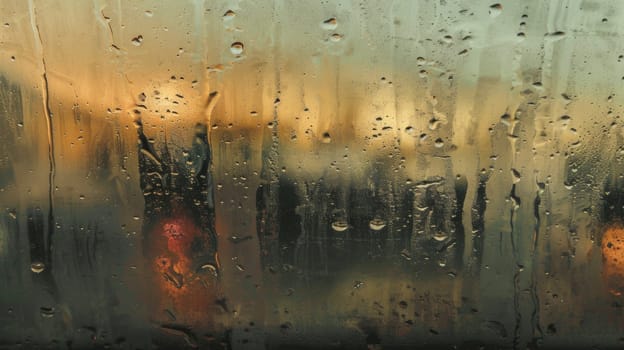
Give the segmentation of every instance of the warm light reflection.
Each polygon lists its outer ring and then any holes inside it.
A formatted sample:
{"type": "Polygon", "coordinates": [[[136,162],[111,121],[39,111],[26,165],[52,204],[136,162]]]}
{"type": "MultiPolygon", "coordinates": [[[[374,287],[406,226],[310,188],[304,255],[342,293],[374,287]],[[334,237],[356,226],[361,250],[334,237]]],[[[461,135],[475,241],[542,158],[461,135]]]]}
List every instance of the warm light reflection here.
{"type": "Polygon", "coordinates": [[[152,257],[150,264],[155,284],[149,288],[156,287],[152,292],[157,301],[158,308],[153,316],[157,319],[164,317],[162,310],[168,310],[185,319],[191,324],[205,322],[211,317],[209,311],[214,305],[216,290],[214,283],[216,279],[216,267],[211,263],[212,259],[208,257],[202,256],[201,252],[210,251],[206,236],[197,225],[191,214],[178,207],[159,221],[149,233],[148,256],[152,257]]]}
{"type": "Polygon", "coordinates": [[[624,226],[619,223],[614,223],[607,228],[603,236],[601,245],[603,257],[603,279],[610,293],[617,296],[620,296],[624,290],[624,226]]]}

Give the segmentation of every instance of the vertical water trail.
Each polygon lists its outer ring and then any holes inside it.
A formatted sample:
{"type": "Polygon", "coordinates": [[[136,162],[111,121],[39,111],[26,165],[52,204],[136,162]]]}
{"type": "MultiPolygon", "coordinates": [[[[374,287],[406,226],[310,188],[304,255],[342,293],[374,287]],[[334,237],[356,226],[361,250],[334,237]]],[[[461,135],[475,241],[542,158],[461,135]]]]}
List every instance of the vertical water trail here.
{"type": "Polygon", "coordinates": [[[29,0],[29,8],[30,20],[33,32],[35,46],[40,58],[43,109],[46,123],[48,150],[49,169],[48,182],[48,200],[49,204],[48,219],[47,236],[44,242],[46,246],[45,262],[49,269],[51,264],[52,238],[54,231],[54,203],[55,173],[56,169],[53,131],[53,116],[50,108],[49,95],[49,86],[47,72],[47,67],[43,47],[43,42],[37,19],[37,11],[33,0],[29,0]]]}
{"type": "MultiPolygon", "coordinates": [[[[535,220],[533,240],[533,245],[532,254],[535,255],[537,248],[539,236],[539,231],[541,224],[541,220],[540,216],[539,209],[541,202],[541,198],[540,193],[541,189],[538,189],[534,201],[534,216],[535,220]]],[[[539,184],[538,182],[538,186],[542,186],[539,184]]]]}
{"type": "Polygon", "coordinates": [[[514,298],[515,322],[513,342],[513,349],[519,349],[520,343],[520,336],[522,318],[522,314],[520,310],[520,299],[519,301],[520,296],[518,290],[520,282],[519,280],[522,269],[518,266],[516,266],[516,271],[513,278],[514,294],[514,298]]]}
{"type": "Polygon", "coordinates": [[[539,232],[541,225],[541,219],[539,211],[541,200],[540,192],[542,191],[542,184],[537,182],[538,188],[534,201],[534,216],[535,220],[533,240],[533,248],[531,253],[533,261],[533,266],[530,290],[533,304],[533,310],[531,316],[531,322],[533,333],[533,337],[539,339],[543,339],[543,332],[540,325],[540,306],[537,288],[538,275],[536,266],[538,241],[539,237],[539,232]]]}
{"type": "Polygon", "coordinates": [[[487,184],[487,177],[482,175],[479,178],[478,184],[476,192],[476,196],[472,205],[472,215],[471,219],[473,230],[473,248],[475,256],[475,264],[478,271],[481,269],[484,247],[484,237],[483,237],[485,225],[485,213],[487,206],[486,190],[487,184]]]}
{"type": "Polygon", "coordinates": [[[516,232],[514,232],[514,221],[516,217],[515,213],[521,203],[520,199],[516,194],[516,185],[513,183],[509,196],[511,203],[509,224],[510,226],[510,237],[516,272],[514,273],[513,282],[514,291],[513,295],[515,315],[515,322],[513,344],[513,349],[518,349],[520,342],[520,335],[522,318],[522,314],[520,308],[520,296],[518,291],[520,282],[520,272],[522,271],[522,267],[519,263],[519,256],[518,247],[516,243],[516,232]]]}
{"type": "Polygon", "coordinates": [[[454,211],[453,226],[455,227],[457,247],[456,250],[457,252],[455,258],[455,268],[459,270],[463,269],[464,250],[465,238],[465,231],[463,223],[464,204],[468,188],[468,185],[466,177],[462,175],[457,178],[455,182],[455,192],[456,202],[454,211]]]}
{"type": "MultiPolygon", "coordinates": [[[[271,135],[272,141],[271,148],[269,154],[270,159],[272,160],[271,165],[272,171],[271,182],[277,182],[279,175],[278,167],[279,155],[279,137],[278,130],[279,126],[278,115],[278,108],[280,101],[279,97],[281,92],[281,73],[280,69],[281,59],[280,55],[281,51],[281,27],[280,22],[274,20],[273,33],[274,67],[275,92],[276,96],[273,107],[273,127],[271,135]]],[[[274,18],[278,18],[278,12],[277,5],[274,4],[273,13],[274,18]]]]}
{"type": "Polygon", "coordinates": [[[511,201],[510,216],[509,222],[510,228],[510,234],[512,251],[517,263],[517,256],[518,254],[515,234],[514,229],[514,222],[516,217],[515,213],[519,206],[520,206],[521,202],[520,198],[516,194],[516,185],[514,184],[511,189],[509,197],[511,201]]]}

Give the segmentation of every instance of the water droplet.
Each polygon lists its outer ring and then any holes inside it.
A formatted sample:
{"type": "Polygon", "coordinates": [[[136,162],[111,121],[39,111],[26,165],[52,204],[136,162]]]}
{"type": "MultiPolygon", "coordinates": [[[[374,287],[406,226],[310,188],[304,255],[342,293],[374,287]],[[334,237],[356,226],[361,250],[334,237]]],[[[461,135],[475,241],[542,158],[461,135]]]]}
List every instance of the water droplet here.
{"type": "Polygon", "coordinates": [[[507,126],[511,126],[513,121],[510,115],[506,113],[500,117],[501,123],[502,123],[507,126]]]}
{"type": "Polygon", "coordinates": [[[208,71],[213,72],[222,72],[225,68],[226,67],[222,64],[218,64],[211,66],[207,67],[208,71]]]}
{"type": "Polygon", "coordinates": [[[349,226],[346,220],[342,220],[340,219],[333,222],[332,222],[331,226],[334,231],[339,232],[343,232],[347,230],[349,226]]]}
{"type": "Polygon", "coordinates": [[[375,218],[371,220],[370,219],[369,225],[370,229],[375,230],[373,231],[378,231],[382,229],[386,226],[386,222],[383,220],[379,218],[375,218]]]}
{"type": "Polygon", "coordinates": [[[244,50],[244,46],[243,43],[239,42],[235,42],[231,44],[230,49],[231,53],[235,55],[240,55],[242,54],[244,50]]]}
{"type": "Polygon", "coordinates": [[[229,20],[233,19],[236,15],[236,13],[235,12],[231,10],[228,10],[224,13],[223,18],[225,20],[229,20]]]}
{"type": "Polygon", "coordinates": [[[254,111],[251,111],[250,114],[252,117],[256,117],[258,116],[258,112],[254,111]]]}
{"type": "Polygon", "coordinates": [[[329,133],[330,132],[324,132],[322,136],[322,142],[326,144],[331,143],[331,137],[329,133]]]}
{"type": "Polygon", "coordinates": [[[551,336],[557,333],[557,331],[556,327],[554,323],[550,323],[547,327],[547,329],[546,333],[551,336]]]}
{"type": "Polygon", "coordinates": [[[45,269],[45,264],[41,262],[35,262],[31,263],[31,271],[38,274],[44,271],[45,269]]]}
{"type": "Polygon", "coordinates": [[[511,171],[513,179],[513,183],[518,183],[520,181],[521,177],[521,176],[520,172],[513,168],[512,167],[511,171]]]}
{"type": "Polygon", "coordinates": [[[417,57],[416,60],[417,65],[421,66],[425,64],[426,62],[425,58],[421,57],[417,57]]]}
{"type": "Polygon", "coordinates": [[[339,42],[343,37],[343,35],[336,33],[335,33],[330,36],[330,40],[333,42],[339,42]]]}
{"type": "Polygon", "coordinates": [[[358,289],[362,287],[364,284],[364,282],[362,281],[357,280],[355,281],[354,282],[353,287],[354,289],[358,289]]]}
{"type": "Polygon", "coordinates": [[[446,121],[440,118],[438,118],[434,116],[429,121],[429,129],[431,130],[435,130],[439,128],[443,123],[446,123],[446,121]]]}
{"type": "Polygon", "coordinates": [[[489,13],[491,17],[496,17],[501,14],[502,10],[502,5],[498,3],[496,4],[494,4],[489,7],[489,13]]]}
{"type": "Polygon", "coordinates": [[[209,263],[205,263],[207,264],[203,264],[200,266],[200,270],[209,272],[215,276],[217,276],[217,269],[214,264],[209,263]]]}
{"type": "Polygon", "coordinates": [[[444,142],[441,138],[437,138],[434,143],[435,147],[438,148],[442,148],[444,146],[444,142]]]}
{"type": "Polygon", "coordinates": [[[141,46],[143,41],[143,39],[142,35],[138,35],[137,37],[132,38],[132,44],[136,46],[141,46]]]}
{"type": "Polygon", "coordinates": [[[405,131],[408,135],[413,136],[415,132],[414,128],[411,126],[409,126],[405,128],[405,131]]]}
{"type": "Polygon", "coordinates": [[[412,257],[408,249],[403,249],[400,254],[405,260],[410,261],[412,260],[412,257]]]}
{"type": "Polygon", "coordinates": [[[554,32],[546,33],[545,36],[548,39],[553,41],[561,39],[566,36],[565,32],[561,31],[556,31],[554,32]]]}
{"type": "Polygon", "coordinates": [[[146,10],[144,13],[146,17],[153,17],[153,12],[149,10],[146,10]]]}
{"type": "Polygon", "coordinates": [[[321,23],[321,27],[326,30],[333,30],[337,28],[337,22],[336,18],[333,18],[333,17],[326,20],[321,23]]]}
{"type": "Polygon", "coordinates": [[[280,331],[284,334],[286,334],[292,327],[292,323],[290,322],[286,322],[280,325],[280,331]]]}
{"type": "Polygon", "coordinates": [[[444,232],[439,232],[441,231],[434,233],[432,237],[433,237],[433,239],[440,242],[445,241],[448,237],[448,235],[444,232]]]}
{"type": "Polygon", "coordinates": [[[50,318],[54,317],[55,312],[55,308],[53,307],[40,307],[40,313],[42,317],[46,318],[50,318]]]}

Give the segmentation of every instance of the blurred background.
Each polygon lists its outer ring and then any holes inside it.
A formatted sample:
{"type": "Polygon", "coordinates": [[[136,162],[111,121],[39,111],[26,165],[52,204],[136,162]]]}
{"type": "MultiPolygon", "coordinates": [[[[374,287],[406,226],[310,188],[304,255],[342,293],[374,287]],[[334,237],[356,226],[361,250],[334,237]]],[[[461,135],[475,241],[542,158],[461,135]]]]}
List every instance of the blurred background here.
{"type": "Polygon", "coordinates": [[[0,0],[0,349],[152,349],[190,348],[213,349],[462,349],[623,348],[624,234],[624,134],[622,85],[624,77],[624,3],[616,0],[494,1],[443,0],[437,1],[126,1],[0,0]]]}

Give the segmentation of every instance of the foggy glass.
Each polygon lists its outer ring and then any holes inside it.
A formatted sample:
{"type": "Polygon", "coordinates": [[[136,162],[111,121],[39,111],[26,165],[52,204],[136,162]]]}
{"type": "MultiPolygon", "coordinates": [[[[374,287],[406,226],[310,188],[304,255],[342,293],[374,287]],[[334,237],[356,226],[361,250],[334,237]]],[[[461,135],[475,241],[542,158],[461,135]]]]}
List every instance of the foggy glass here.
{"type": "Polygon", "coordinates": [[[236,1],[126,1],[0,0],[0,349],[185,349],[459,349],[624,348],[624,129],[623,114],[624,46],[624,2],[613,0],[524,1],[236,1]]]}

